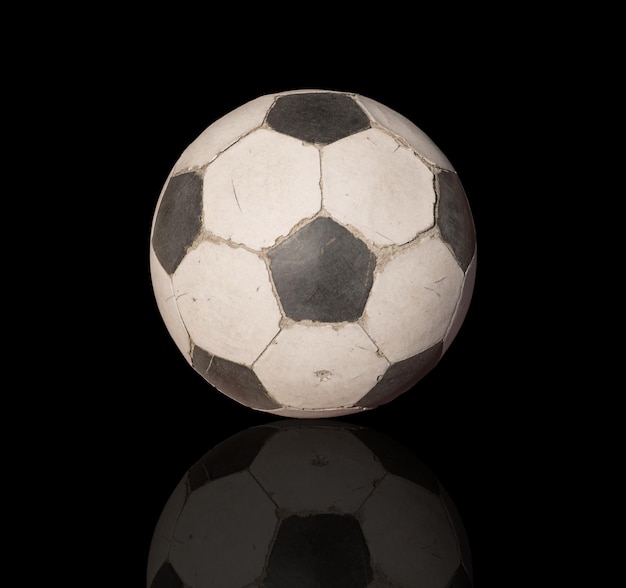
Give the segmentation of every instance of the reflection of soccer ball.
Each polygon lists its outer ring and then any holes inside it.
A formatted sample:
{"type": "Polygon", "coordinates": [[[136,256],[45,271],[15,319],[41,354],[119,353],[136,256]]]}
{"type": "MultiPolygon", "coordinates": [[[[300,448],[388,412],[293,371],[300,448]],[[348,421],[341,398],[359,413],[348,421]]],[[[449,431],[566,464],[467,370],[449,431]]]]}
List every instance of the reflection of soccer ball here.
{"type": "Polygon", "coordinates": [[[387,402],[409,389],[437,364],[463,323],[473,289],[476,245],[472,215],[462,186],[450,162],[425,134],[400,114],[370,99],[354,94],[312,90],[261,96],[215,121],[182,153],[166,181],[154,215],[150,251],[152,281],[159,310],[175,343],[196,371],[221,392],[250,408],[286,416],[305,417],[336,416],[373,408],[387,402]]]}
{"type": "Polygon", "coordinates": [[[166,504],[156,526],[148,558],[147,588],[263,587],[268,588],[374,588],[471,588],[472,569],[468,541],[456,508],[436,477],[407,449],[373,430],[334,421],[291,420],[250,428],[217,445],[186,473],[166,504]]]}

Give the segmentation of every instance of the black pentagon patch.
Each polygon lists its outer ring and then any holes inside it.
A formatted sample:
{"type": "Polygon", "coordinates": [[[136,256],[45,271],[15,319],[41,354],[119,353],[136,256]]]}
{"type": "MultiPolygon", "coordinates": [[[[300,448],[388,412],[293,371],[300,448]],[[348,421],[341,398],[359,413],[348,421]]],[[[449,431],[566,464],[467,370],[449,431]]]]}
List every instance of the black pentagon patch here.
{"type": "Polygon", "coordinates": [[[195,345],[192,360],[192,366],[203,378],[225,395],[242,404],[254,409],[270,409],[281,408],[279,404],[272,399],[252,369],[211,354],[195,345]]]}
{"type": "Polygon", "coordinates": [[[389,472],[416,483],[437,495],[439,494],[439,481],[429,468],[418,459],[410,450],[389,438],[375,431],[365,428],[352,432],[362,443],[368,447],[385,468],[389,472]]]}
{"type": "Polygon", "coordinates": [[[184,584],[173,567],[170,562],[165,562],[160,568],[151,583],[149,588],[185,588],[184,584]]]}
{"type": "Polygon", "coordinates": [[[202,180],[197,174],[190,172],[173,177],[169,180],[158,209],[155,221],[152,242],[153,249],[159,261],[165,270],[172,275],[183,258],[187,249],[195,240],[201,229],[202,199],[202,180]]]}
{"type": "Polygon", "coordinates": [[[356,405],[366,408],[373,408],[389,402],[408,390],[426,375],[439,361],[443,352],[443,342],[439,342],[419,354],[393,364],[387,370],[378,382],[356,405]]]}
{"type": "Polygon", "coordinates": [[[278,431],[274,428],[260,426],[242,431],[216,446],[191,468],[188,473],[188,490],[191,492],[209,482],[247,469],[252,463],[265,443],[278,431]]]}
{"type": "Polygon", "coordinates": [[[356,321],[362,313],[371,289],[376,259],[365,243],[331,219],[320,217],[308,224],[271,250],[268,254],[272,276],[285,314],[295,320],[310,320],[324,322],[356,321]]]}
{"type": "Polygon", "coordinates": [[[349,96],[344,94],[322,93],[305,93],[280,96],[269,112],[266,123],[275,130],[310,143],[327,144],[369,128],[370,124],[368,117],[354,100],[349,96]]]}
{"type": "Polygon", "coordinates": [[[319,514],[310,516],[290,516],[283,521],[280,527],[268,561],[266,576],[262,585],[268,588],[301,588],[322,586],[326,588],[364,588],[370,585],[373,575],[370,563],[370,554],[358,521],[350,515],[326,514],[319,514]]]}
{"type": "Polygon", "coordinates": [[[453,172],[443,170],[438,173],[439,199],[437,221],[442,237],[451,247],[462,269],[466,271],[475,251],[476,241],[473,219],[469,205],[463,187],[457,174],[453,172]]]}

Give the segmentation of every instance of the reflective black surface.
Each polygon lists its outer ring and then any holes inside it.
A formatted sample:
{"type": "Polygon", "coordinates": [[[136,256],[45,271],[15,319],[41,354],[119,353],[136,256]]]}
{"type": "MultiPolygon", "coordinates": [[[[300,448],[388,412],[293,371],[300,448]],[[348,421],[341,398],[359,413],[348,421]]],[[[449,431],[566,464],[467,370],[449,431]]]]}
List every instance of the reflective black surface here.
{"type": "Polygon", "coordinates": [[[337,420],[291,420],[277,421],[246,429],[219,443],[190,468],[177,485],[163,509],[155,529],[148,560],[147,588],[207,588],[214,586],[281,588],[301,587],[352,588],[394,587],[455,588],[471,586],[472,568],[469,540],[455,504],[434,473],[407,448],[372,429],[337,420]]]}

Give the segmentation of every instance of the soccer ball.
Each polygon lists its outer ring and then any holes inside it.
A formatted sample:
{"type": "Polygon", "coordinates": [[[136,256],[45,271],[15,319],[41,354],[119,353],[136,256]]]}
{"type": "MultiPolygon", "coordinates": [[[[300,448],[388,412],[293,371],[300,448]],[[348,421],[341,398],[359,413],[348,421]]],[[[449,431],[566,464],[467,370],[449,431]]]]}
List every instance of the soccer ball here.
{"type": "Polygon", "coordinates": [[[450,161],[420,129],[395,111],[369,98],[344,92],[304,90],[262,96],[238,108],[213,123],[182,153],[165,182],[154,213],[150,243],[151,276],[157,305],[172,339],[193,368],[218,390],[249,408],[285,416],[308,418],[339,416],[378,407],[408,390],[436,365],[458,332],[472,296],[476,265],[476,243],[473,219],[462,184],[450,161]]]}
{"type": "Polygon", "coordinates": [[[436,476],[406,448],[374,430],[332,420],[290,420],[250,428],[217,445],[187,471],[169,498],[156,524],[149,552],[147,570],[147,588],[317,588],[471,588],[473,573],[468,539],[458,511],[436,476]]]}

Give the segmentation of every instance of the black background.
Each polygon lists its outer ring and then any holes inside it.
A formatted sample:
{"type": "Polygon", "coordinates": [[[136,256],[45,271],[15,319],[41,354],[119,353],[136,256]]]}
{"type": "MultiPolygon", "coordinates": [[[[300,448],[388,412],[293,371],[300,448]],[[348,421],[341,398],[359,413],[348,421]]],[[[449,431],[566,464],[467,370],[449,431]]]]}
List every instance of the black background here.
{"type": "Polygon", "coordinates": [[[211,30],[199,38],[176,23],[175,36],[168,24],[118,23],[93,40],[84,31],[45,67],[54,73],[54,104],[49,104],[50,137],[63,138],[72,148],[62,153],[56,175],[62,188],[65,220],[54,256],[66,259],[63,291],[49,329],[63,336],[45,377],[58,388],[40,403],[40,412],[55,411],[55,474],[70,500],[61,517],[68,526],[67,508],[77,511],[75,541],[89,546],[85,558],[94,574],[111,575],[110,586],[143,586],[151,534],[166,500],[186,470],[215,445],[243,429],[278,418],[240,406],[212,389],[184,360],[165,329],[153,297],[148,264],[149,233],[155,206],[168,173],[184,149],[211,123],[238,106],[263,94],[302,88],[341,90],[367,95],[404,115],[427,133],[449,158],[462,180],[474,217],[478,242],[477,280],[472,303],[461,331],[437,367],[412,390],[376,410],[339,419],[371,427],[405,445],[433,470],[451,495],[465,522],[473,551],[476,586],[514,585],[540,548],[526,542],[546,522],[535,520],[536,497],[547,470],[546,448],[537,443],[549,418],[543,390],[533,385],[543,349],[525,343],[532,334],[532,266],[523,243],[528,215],[534,216],[529,200],[528,147],[541,133],[541,122],[532,115],[533,104],[547,100],[532,60],[523,50],[524,35],[512,38],[508,29],[474,31],[427,40],[411,27],[395,29],[372,20],[364,30],[333,26],[306,33],[267,30],[265,20],[251,39],[241,34],[234,22],[223,23],[223,39],[215,36],[221,22],[212,21],[211,30]],[[80,63],[81,47],[90,47],[80,63]]]}

